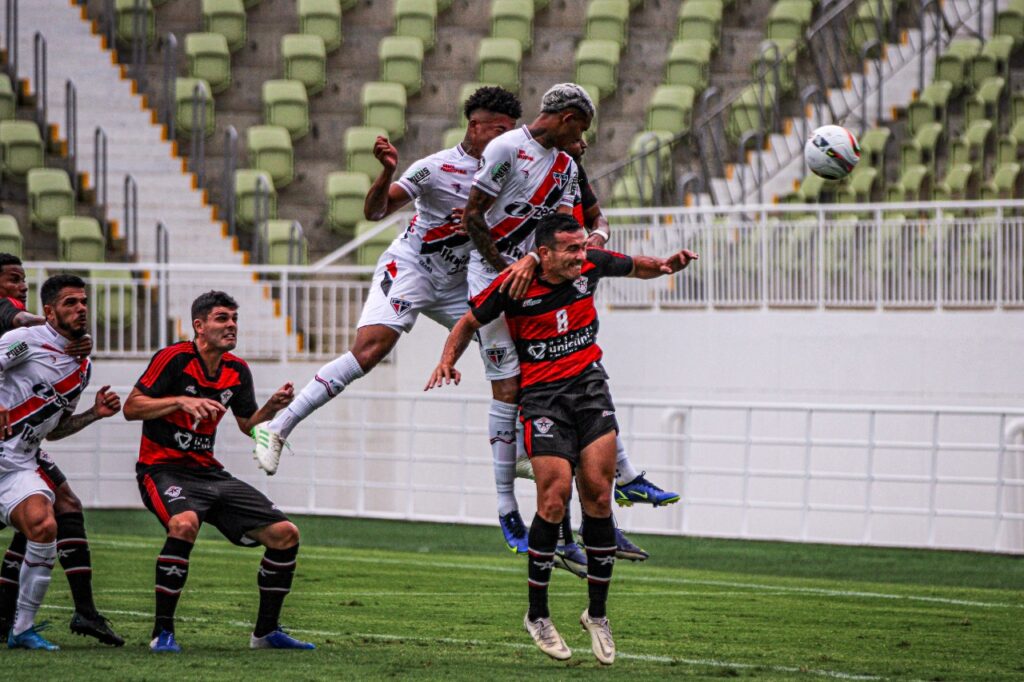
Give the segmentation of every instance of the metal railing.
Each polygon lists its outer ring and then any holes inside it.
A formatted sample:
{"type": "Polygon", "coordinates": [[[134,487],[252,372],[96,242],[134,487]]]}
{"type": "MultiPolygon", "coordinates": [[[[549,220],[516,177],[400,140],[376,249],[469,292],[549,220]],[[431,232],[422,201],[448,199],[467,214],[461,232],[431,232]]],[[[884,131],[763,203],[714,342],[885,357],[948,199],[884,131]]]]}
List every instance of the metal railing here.
{"type": "Polygon", "coordinates": [[[207,119],[207,105],[211,96],[203,82],[197,82],[193,90],[193,96],[191,114],[190,151],[189,166],[197,178],[199,187],[205,186],[205,163],[206,159],[205,146],[207,119]]]}
{"type": "Polygon", "coordinates": [[[71,180],[74,193],[77,199],[79,192],[78,159],[78,121],[77,98],[77,89],[72,79],[67,79],[65,85],[65,124],[67,139],[67,155],[68,170],[71,180]]]}
{"type": "Polygon", "coordinates": [[[132,8],[131,25],[131,77],[138,82],[140,91],[145,91],[148,81],[146,66],[148,47],[148,39],[149,9],[147,0],[135,0],[132,8]]]}
{"type": "Polygon", "coordinates": [[[33,82],[35,98],[35,114],[36,122],[42,132],[47,130],[48,98],[48,86],[47,47],[46,40],[42,33],[37,31],[34,35],[33,42],[33,82]]]}
{"type": "Polygon", "coordinates": [[[222,214],[228,227],[228,235],[232,237],[236,235],[235,190],[235,173],[238,161],[238,135],[234,126],[229,125],[224,132],[224,166],[222,178],[221,200],[222,214]]]}
{"type": "Polygon", "coordinates": [[[123,185],[124,193],[124,215],[125,235],[129,260],[134,260],[138,255],[138,185],[132,174],[126,174],[123,185]]]}
{"type": "Polygon", "coordinates": [[[5,47],[7,54],[6,72],[15,88],[18,88],[18,43],[19,37],[18,0],[5,0],[5,47]]]}
{"type": "Polygon", "coordinates": [[[177,76],[177,64],[178,42],[176,37],[173,33],[169,32],[164,35],[163,46],[164,55],[163,70],[163,121],[167,127],[167,135],[169,140],[176,139],[175,121],[176,109],[176,103],[175,84],[177,76]]]}
{"type": "Polygon", "coordinates": [[[105,223],[107,218],[106,213],[108,204],[108,137],[105,130],[102,126],[96,126],[93,138],[94,147],[93,154],[93,180],[95,191],[95,202],[100,213],[98,217],[105,223]]]}
{"type": "Polygon", "coordinates": [[[162,221],[156,224],[157,298],[157,337],[160,347],[166,346],[168,340],[169,302],[169,265],[170,257],[169,253],[170,231],[162,221]]]}

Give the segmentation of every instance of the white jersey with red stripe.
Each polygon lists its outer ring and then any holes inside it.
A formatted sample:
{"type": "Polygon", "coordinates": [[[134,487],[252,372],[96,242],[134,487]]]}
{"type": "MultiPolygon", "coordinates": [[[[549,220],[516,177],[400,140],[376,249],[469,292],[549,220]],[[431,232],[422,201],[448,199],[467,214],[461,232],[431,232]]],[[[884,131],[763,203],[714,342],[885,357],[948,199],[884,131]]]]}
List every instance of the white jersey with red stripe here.
{"type": "Polygon", "coordinates": [[[478,159],[467,154],[460,144],[453,148],[442,150],[414,163],[396,182],[414,201],[416,212],[405,232],[392,243],[391,250],[415,260],[438,287],[446,289],[464,281],[472,243],[460,224],[452,220],[453,209],[465,207],[474,174],[479,164],[478,159]]]}
{"type": "MultiPolygon", "coordinates": [[[[568,154],[555,148],[547,149],[535,140],[526,125],[501,135],[490,142],[484,151],[480,166],[473,180],[473,186],[495,198],[494,205],[483,215],[492,238],[504,259],[510,264],[521,258],[534,248],[534,230],[539,219],[558,210],[559,206],[573,207],[579,193],[577,165],[568,154]]],[[[478,264],[491,271],[478,252],[473,252],[471,268],[475,270],[478,264]]]]}
{"type": "Polygon", "coordinates": [[[0,475],[21,470],[33,470],[37,468],[36,456],[40,443],[57,425],[63,416],[74,411],[82,392],[88,384],[91,372],[91,362],[87,359],[80,361],[65,353],[67,339],[59,334],[48,324],[38,326],[17,328],[0,337],[0,403],[9,411],[9,421],[12,434],[0,441],[0,475]]]}

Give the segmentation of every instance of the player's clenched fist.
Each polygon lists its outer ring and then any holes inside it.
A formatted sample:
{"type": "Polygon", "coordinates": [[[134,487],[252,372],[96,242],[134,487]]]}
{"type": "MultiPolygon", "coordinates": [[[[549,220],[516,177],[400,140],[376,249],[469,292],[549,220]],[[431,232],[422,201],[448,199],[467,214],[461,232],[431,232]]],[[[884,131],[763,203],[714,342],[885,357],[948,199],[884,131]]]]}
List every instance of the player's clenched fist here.
{"type": "Polygon", "coordinates": [[[107,385],[100,388],[96,395],[94,406],[95,414],[100,418],[106,418],[117,414],[121,409],[121,404],[119,395],[109,390],[111,386],[107,385]]]}
{"type": "Polygon", "coordinates": [[[289,405],[294,398],[294,387],[292,383],[288,382],[276,391],[270,398],[267,405],[272,409],[276,411],[283,409],[289,405]]]}
{"type": "Polygon", "coordinates": [[[396,148],[389,142],[388,138],[379,135],[376,139],[373,149],[374,155],[377,159],[387,170],[392,171],[396,168],[398,160],[398,153],[396,148]]]}
{"type": "Polygon", "coordinates": [[[225,407],[220,403],[214,400],[205,398],[181,396],[178,400],[178,408],[185,412],[198,420],[215,420],[225,411],[225,407]]]}

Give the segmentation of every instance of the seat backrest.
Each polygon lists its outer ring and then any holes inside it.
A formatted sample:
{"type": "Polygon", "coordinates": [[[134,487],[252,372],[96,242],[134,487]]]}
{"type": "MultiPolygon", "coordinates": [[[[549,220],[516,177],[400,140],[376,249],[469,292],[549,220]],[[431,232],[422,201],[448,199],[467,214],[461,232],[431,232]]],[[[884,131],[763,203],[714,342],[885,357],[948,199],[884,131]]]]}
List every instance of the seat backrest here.
{"type": "Polygon", "coordinates": [[[265,124],[281,126],[287,129],[293,140],[305,135],[309,130],[308,96],[305,87],[301,82],[293,80],[273,80],[264,82],[262,92],[265,124]]]}
{"type": "Polygon", "coordinates": [[[296,34],[289,34],[282,37],[281,42],[281,50],[284,63],[284,78],[293,79],[303,82],[309,94],[315,94],[321,91],[324,87],[326,79],[326,48],[323,38],[318,35],[296,34]]]}
{"type": "Polygon", "coordinates": [[[437,0],[395,0],[395,35],[419,37],[423,41],[425,49],[432,49],[435,42],[435,24],[437,12],[437,0]]]}
{"type": "Polygon", "coordinates": [[[203,0],[201,8],[203,20],[203,31],[218,33],[225,37],[231,51],[236,51],[245,45],[247,37],[247,20],[243,0],[203,0]]]}
{"type": "Polygon", "coordinates": [[[95,218],[84,216],[63,216],[58,221],[57,228],[59,244],[59,254],[60,260],[76,262],[103,262],[105,258],[105,246],[102,231],[98,222],[95,218]]]}
{"type": "Polygon", "coordinates": [[[361,172],[370,177],[377,177],[382,167],[373,154],[373,148],[377,136],[388,136],[387,130],[378,127],[354,126],[348,128],[345,133],[345,147],[346,169],[350,171],[361,172]]]}
{"type": "Polygon", "coordinates": [[[297,5],[300,33],[318,35],[324,40],[326,51],[332,52],[341,46],[342,40],[342,10],[338,0],[298,0],[297,5]]]}

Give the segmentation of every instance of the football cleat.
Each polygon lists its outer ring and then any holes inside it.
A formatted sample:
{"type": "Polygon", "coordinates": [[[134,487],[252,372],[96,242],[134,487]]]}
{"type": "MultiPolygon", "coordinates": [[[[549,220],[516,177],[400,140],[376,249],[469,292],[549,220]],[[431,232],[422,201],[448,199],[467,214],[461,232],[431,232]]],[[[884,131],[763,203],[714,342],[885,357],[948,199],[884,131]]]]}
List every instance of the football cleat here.
{"type": "Polygon", "coordinates": [[[520,554],[526,554],[528,551],[528,531],[518,510],[516,510],[499,517],[500,526],[504,535],[506,545],[510,552],[520,554]]]}
{"type": "Polygon", "coordinates": [[[585,609],[580,618],[580,623],[584,630],[590,632],[592,643],[592,650],[599,662],[605,665],[611,665],[614,661],[616,652],[609,622],[607,618],[592,618],[585,609]]]}
{"type": "Polygon", "coordinates": [[[680,497],[678,493],[664,491],[650,482],[645,477],[646,472],[642,472],[638,477],[623,485],[615,484],[615,502],[621,506],[631,506],[636,503],[650,504],[655,507],[672,504],[679,501],[680,497]]]}
{"type": "Polygon", "coordinates": [[[250,649],[286,649],[311,650],[317,648],[314,644],[296,639],[285,632],[282,628],[278,628],[262,637],[257,637],[253,634],[250,638],[250,649]]]}
{"type": "Polygon", "coordinates": [[[270,421],[266,421],[256,425],[251,430],[250,434],[256,443],[253,454],[259,468],[269,476],[274,475],[278,468],[282,450],[288,443],[277,433],[269,428],[270,421]]]}
{"type": "Polygon", "coordinates": [[[15,634],[12,629],[8,636],[7,644],[10,649],[22,648],[33,650],[59,651],[60,647],[43,638],[39,633],[49,627],[49,622],[45,622],[33,626],[18,634],[15,634]]]}
{"type": "Polygon", "coordinates": [[[567,660],[571,657],[572,653],[561,636],[557,631],[550,618],[541,618],[531,622],[528,612],[524,618],[524,627],[531,636],[538,647],[546,654],[555,660],[567,660]]]}
{"type": "Polygon", "coordinates": [[[94,637],[102,643],[117,647],[124,646],[125,640],[113,631],[107,618],[97,612],[93,618],[88,618],[76,611],[71,619],[70,626],[71,632],[83,636],[94,637]]]}
{"type": "Polygon", "coordinates": [[[580,547],[575,542],[571,542],[565,545],[560,545],[555,548],[554,561],[556,567],[566,570],[580,578],[587,578],[587,557],[580,547]]]}
{"type": "Polygon", "coordinates": [[[616,527],[615,531],[616,547],[616,557],[622,559],[633,561],[643,561],[649,558],[649,553],[633,543],[629,539],[622,530],[616,527]]]}
{"type": "Polygon", "coordinates": [[[150,650],[155,653],[180,653],[182,649],[176,640],[173,632],[162,630],[151,642],[149,646],[150,650]]]}

